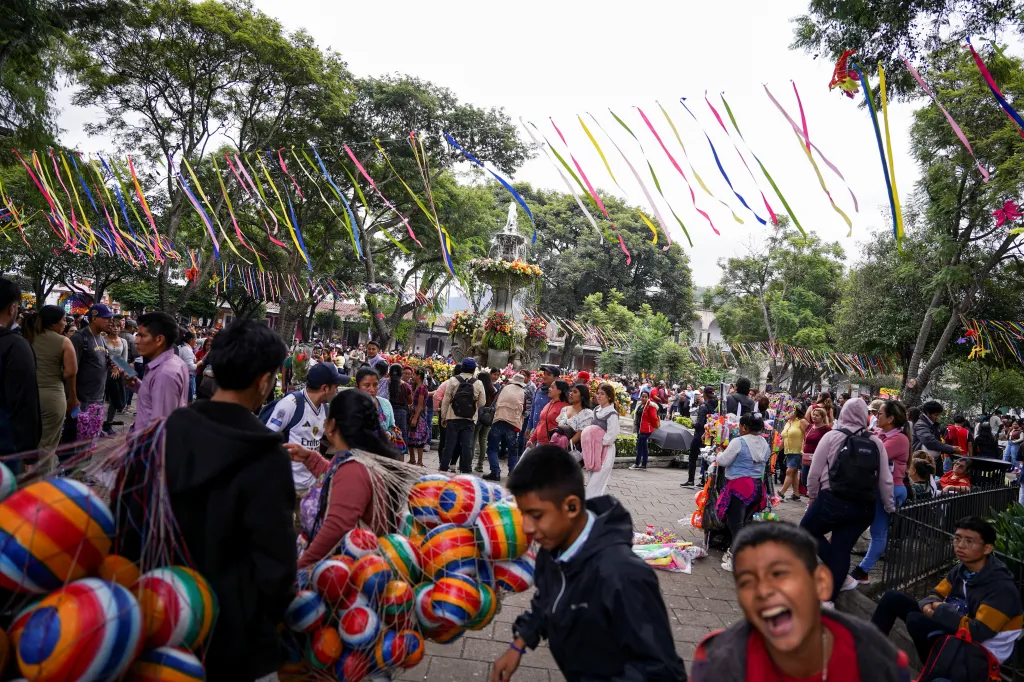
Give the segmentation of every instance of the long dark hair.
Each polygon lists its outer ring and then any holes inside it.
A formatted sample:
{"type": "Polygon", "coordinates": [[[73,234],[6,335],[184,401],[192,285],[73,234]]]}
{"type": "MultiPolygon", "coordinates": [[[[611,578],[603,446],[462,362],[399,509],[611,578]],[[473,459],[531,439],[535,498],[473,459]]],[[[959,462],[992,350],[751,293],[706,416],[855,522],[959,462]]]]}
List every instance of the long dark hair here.
{"type": "MultiPolygon", "coordinates": [[[[590,393],[589,386],[584,383],[578,383],[573,386],[573,388],[577,389],[581,397],[581,409],[591,409],[590,398],[590,393]]],[[[614,402],[614,398],[612,398],[612,402],[614,402]]]]}
{"type": "Polygon", "coordinates": [[[21,329],[23,335],[31,345],[34,339],[52,326],[65,318],[65,312],[62,307],[54,305],[46,305],[38,311],[30,311],[26,312],[21,329]]]}
{"type": "Polygon", "coordinates": [[[911,439],[910,425],[908,420],[906,407],[900,402],[895,400],[886,400],[883,404],[887,416],[893,419],[895,428],[900,429],[908,439],[911,439]]]}
{"type": "Polygon", "coordinates": [[[343,390],[329,404],[328,419],[334,420],[335,424],[345,441],[352,448],[357,448],[386,458],[399,459],[400,455],[381,434],[378,412],[373,400],[366,394],[357,390],[343,390]]]}
{"type": "Polygon", "coordinates": [[[570,388],[568,382],[561,379],[557,379],[551,384],[559,390],[559,400],[562,402],[569,403],[569,396],[570,388]]]}
{"type": "Polygon", "coordinates": [[[400,391],[402,382],[403,369],[401,365],[397,363],[393,363],[388,367],[389,391],[389,399],[393,406],[397,409],[399,408],[400,391]]]}
{"type": "Polygon", "coordinates": [[[485,393],[485,404],[490,405],[496,393],[489,372],[482,371],[478,373],[477,378],[483,385],[485,393]]]}

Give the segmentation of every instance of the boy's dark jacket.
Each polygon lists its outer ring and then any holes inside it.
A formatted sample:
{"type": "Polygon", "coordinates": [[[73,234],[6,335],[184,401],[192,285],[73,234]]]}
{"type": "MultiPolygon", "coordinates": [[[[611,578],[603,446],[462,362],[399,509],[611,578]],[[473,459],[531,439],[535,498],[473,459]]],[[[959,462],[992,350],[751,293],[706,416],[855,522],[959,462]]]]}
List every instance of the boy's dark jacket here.
{"type": "MultiPolygon", "coordinates": [[[[822,619],[831,619],[849,630],[855,643],[858,665],[862,679],[869,679],[873,682],[910,682],[910,673],[907,667],[907,656],[897,648],[872,624],[833,610],[822,611],[822,619]]],[[[694,656],[691,682],[747,682],[747,645],[754,628],[744,619],[724,630],[707,636],[698,646],[694,656]]]]}
{"type": "Polygon", "coordinates": [[[937,604],[932,619],[950,629],[968,628],[973,642],[981,643],[1005,632],[1021,630],[1022,612],[1021,597],[1013,575],[1003,562],[991,554],[984,567],[968,581],[965,576],[966,569],[963,563],[958,563],[934,589],[931,594],[920,602],[922,607],[929,603],[937,604]],[[964,617],[952,606],[945,603],[948,598],[956,598],[967,602],[967,613],[964,617]]]}
{"type": "Polygon", "coordinates": [[[551,552],[542,550],[537,554],[535,576],[537,589],[529,610],[516,620],[512,630],[532,648],[536,648],[542,638],[547,638],[553,655],[567,682],[682,682],[686,680],[684,664],[676,653],[666,608],[653,570],[632,552],[632,522],[628,511],[615,498],[605,496],[587,500],[587,508],[597,516],[588,538],[577,554],[566,563],[558,562],[551,552]]]}
{"type": "MultiPolygon", "coordinates": [[[[240,405],[222,402],[199,401],[173,412],[166,420],[166,482],[176,523],[195,568],[209,581],[219,603],[219,613],[205,657],[206,680],[253,680],[277,671],[284,662],[282,642],[276,631],[295,593],[296,547],[293,517],[295,497],[289,458],[281,445],[281,435],[270,431],[252,412],[240,405]]],[[[131,480],[139,481],[139,472],[129,465],[124,474],[128,481],[118,514],[132,516],[135,521],[120,520],[119,528],[142,527],[139,502],[128,490],[131,480]]],[[[126,535],[119,538],[119,551],[130,558],[139,559],[138,536],[126,535]]]]}

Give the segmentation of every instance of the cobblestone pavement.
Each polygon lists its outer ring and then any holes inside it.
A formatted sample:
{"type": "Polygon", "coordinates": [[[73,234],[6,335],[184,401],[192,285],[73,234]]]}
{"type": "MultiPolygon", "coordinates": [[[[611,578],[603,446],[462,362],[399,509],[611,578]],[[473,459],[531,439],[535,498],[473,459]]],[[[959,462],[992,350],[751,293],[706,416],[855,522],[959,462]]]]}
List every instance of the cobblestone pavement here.
{"type": "MultiPolygon", "coordinates": [[[[684,659],[688,672],[696,645],[706,634],[734,622],[742,616],[735,601],[732,574],[721,570],[721,552],[713,549],[709,557],[695,561],[691,575],[656,571],[668,610],[677,652],[684,659]]],[[[511,624],[519,614],[529,606],[531,593],[507,597],[493,624],[478,632],[469,632],[457,642],[445,646],[429,641],[425,658],[420,665],[396,678],[402,680],[422,680],[426,682],[458,682],[489,679],[490,664],[506,651],[512,638],[511,624]]],[[[700,531],[689,526],[688,521],[695,508],[693,500],[696,490],[678,485],[686,479],[686,473],[679,469],[651,469],[645,472],[615,469],[608,490],[631,511],[635,530],[643,530],[648,524],[673,530],[681,539],[702,543],[704,537],[700,531]]],[[[527,651],[513,680],[517,682],[556,682],[564,679],[545,644],[535,651],[527,651]]],[[[805,509],[805,503],[787,502],[778,511],[782,519],[798,522],[805,509]]],[[[437,469],[437,453],[424,453],[428,472],[437,469]]]]}

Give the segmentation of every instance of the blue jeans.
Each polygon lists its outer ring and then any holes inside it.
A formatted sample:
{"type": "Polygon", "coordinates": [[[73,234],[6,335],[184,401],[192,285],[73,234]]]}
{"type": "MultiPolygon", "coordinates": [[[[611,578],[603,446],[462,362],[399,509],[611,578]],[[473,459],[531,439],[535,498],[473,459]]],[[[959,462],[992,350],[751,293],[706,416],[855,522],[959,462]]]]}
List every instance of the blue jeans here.
{"type": "Polygon", "coordinates": [[[196,392],[196,378],[194,374],[190,374],[189,379],[188,402],[190,403],[195,400],[196,392]]]}
{"type": "Polygon", "coordinates": [[[1010,442],[1005,449],[1003,457],[1003,461],[1011,463],[1015,462],[1019,449],[1020,445],[1010,442]]]}
{"type": "Polygon", "coordinates": [[[837,497],[827,490],[821,490],[817,499],[808,509],[800,523],[818,541],[818,555],[831,572],[833,579],[833,591],[829,599],[834,602],[850,569],[850,558],[851,552],[859,537],[870,525],[874,516],[874,506],[869,503],[859,503],[847,501],[837,497]],[[831,538],[825,539],[830,532],[831,538]]]}
{"type": "Polygon", "coordinates": [[[428,447],[432,442],[433,428],[433,418],[435,413],[433,405],[433,400],[429,399],[427,402],[427,418],[429,426],[427,443],[428,447]]]}
{"type": "Polygon", "coordinates": [[[636,459],[635,464],[636,466],[646,468],[648,461],[648,442],[650,437],[650,433],[641,433],[637,435],[636,459]]]}
{"type": "Polygon", "coordinates": [[[491,474],[500,474],[500,466],[498,456],[499,447],[503,442],[508,458],[508,471],[512,472],[518,463],[519,455],[518,449],[520,432],[515,430],[511,424],[503,421],[495,421],[491,427],[487,440],[487,457],[491,474]]]}
{"type": "MultiPolygon", "coordinates": [[[[890,514],[885,510],[880,497],[876,502],[875,516],[870,526],[871,539],[868,551],[860,564],[860,568],[867,572],[871,570],[883,552],[887,541],[889,520],[890,514]]],[[[906,487],[896,484],[893,489],[895,506],[898,510],[906,500],[908,495],[906,487]]]]}
{"type": "Polygon", "coordinates": [[[943,473],[946,473],[952,470],[953,464],[953,458],[949,455],[944,455],[943,458],[942,469],[943,467],[943,473]]]}

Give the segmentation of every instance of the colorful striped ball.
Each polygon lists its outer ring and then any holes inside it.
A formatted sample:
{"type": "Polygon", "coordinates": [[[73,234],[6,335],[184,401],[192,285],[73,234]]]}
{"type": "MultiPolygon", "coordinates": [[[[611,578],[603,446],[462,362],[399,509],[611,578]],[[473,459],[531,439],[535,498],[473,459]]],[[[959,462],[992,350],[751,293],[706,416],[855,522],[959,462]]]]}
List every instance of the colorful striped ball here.
{"type": "Polygon", "coordinates": [[[339,560],[331,558],[320,561],[314,568],[312,575],[312,585],[324,600],[334,608],[345,601],[346,595],[350,587],[351,559],[339,560]]]}
{"type": "Polygon", "coordinates": [[[439,503],[440,494],[450,479],[446,476],[439,474],[430,474],[422,477],[411,486],[408,500],[409,510],[416,522],[428,527],[433,527],[441,522],[439,503]]]}
{"type": "Polygon", "coordinates": [[[371,600],[382,594],[393,576],[391,569],[386,560],[378,554],[371,554],[362,557],[353,564],[351,574],[352,583],[356,589],[371,600]]]}
{"type": "Polygon", "coordinates": [[[108,582],[115,582],[132,590],[142,574],[136,564],[125,557],[115,554],[110,554],[103,561],[97,569],[97,577],[108,582]]]}
{"type": "Polygon", "coordinates": [[[418,624],[423,631],[434,629],[445,625],[446,621],[442,618],[436,615],[431,604],[431,599],[434,586],[433,583],[426,582],[418,585],[414,588],[415,599],[414,610],[418,624]]]}
{"type": "Polygon", "coordinates": [[[115,679],[122,675],[141,650],[143,633],[142,614],[137,601],[127,589],[115,583],[108,583],[92,577],[74,582],[44,598],[33,611],[19,637],[17,652],[19,668],[26,678],[40,682],[75,680],[82,682],[115,679]]]}
{"type": "Polygon", "coordinates": [[[405,640],[397,631],[388,629],[381,633],[374,648],[375,663],[380,669],[384,669],[396,666],[406,657],[405,644],[405,640]]]}
{"type": "Polygon", "coordinates": [[[493,563],[490,559],[480,558],[477,563],[477,580],[482,585],[486,585],[494,589],[496,586],[493,567],[493,563]]]}
{"type": "Polygon", "coordinates": [[[449,624],[428,632],[424,634],[430,640],[440,644],[449,644],[454,642],[464,635],[465,629],[462,627],[449,624]]]}
{"type": "Polygon", "coordinates": [[[160,647],[143,653],[131,666],[124,682],[200,682],[206,679],[205,670],[201,662],[193,653],[186,649],[169,647],[160,647]]]}
{"type": "Polygon", "coordinates": [[[342,614],[339,624],[339,632],[344,643],[348,646],[355,649],[362,649],[371,647],[375,643],[380,631],[380,621],[376,612],[367,606],[357,605],[348,609],[342,614]]]}
{"type": "Polygon", "coordinates": [[[468,528],[473,528],[478,515],[490,500],[490,490],[481,478],[468,474],[463,474],[454,477],[445,485],[438,497],[438,503],[439,515],[442,522],[449,523],[468,528]]]}
{"type": "Polygon", "coordinates": [[[487,585],[479,584],[480,600],[480,607],[475,617],[465,624],[466,629],[476,631],[481,630],[491,623],[499,609],[500,604],[495,591],[487,585]]]}
{"type": "Polygon", "coordinates": [[[339,631],[332,627],[326,626],[313,631],[309,638],[306,648],[306,660],[317,669],[325,669],[335,664],[342,654],[343,646],[339,631]]]}
{"type": "Polygon", "coordinates": [[[141,576],[134,587],[143,614],[146,649],[164,646],[194,648],[205,640],[211,630],[216,617],[217,605],[213,592],[204,578],[194,570],[181,566],[175,566],[151,570],[141,576]]]}
{"type": "Polygon", "coordinates": [[[378,547],[378,543],[377,536],[372,532],[366,529],[360,528],[354,528],[344,535],[341,545],[342,554],[354,560],[374,553],[378,547]]]}
{"type": "Polygon", "coordinates": [[[378,601],[380,607],[386,620],[392,620],[409,613],[414,609],[415,595],[411,586],[403,580],[392,580],[386,586],[378,601]]]}
{"type": "Polygon", "coordinates": [[[533,586],[535,565],[533,555],[529,553],[522,557],[508,561],[495,562],[493,567],[496,585],[501,590],[518,593],[524,592],[533,586]]]}
{"type": "Polygon", "coordinates": [[[0,501],[4,500],[17,490],[17,483],[16,476],[6,464],[0,462],[0,501]]]}
{"type": "Polygon", "coordinates": [[[346,648],[341,657],[337,662],[335,666],[335,675],[340,682],[360,682],[368,676],[373,666],[371,657],[369,652],[347,649],[346,648]]]}
{"type": "Polygon", "coordinates": [[[482,510],[476,521],[476,536],[480,549],[481,556],[496,561],[515,559],[523,555],[529,547],[529,540],[523,528],[523,516],[518,507],[504,503],[490,504],[482,510]]]}
{"type": "Polygon", "coordinates": [[[399,636],[404,640],[405,656],[399,663],[399,667],[407,669],[413,668],[421,662],[425,653],[425,645],[422,635],[414,629],[406,629],[399,632],[399,636]]]}
{"type": "Polygon", "coordinates": [[[109,553],[114,529],[114,519],[107,505],[83,483],[74,480],[51,478],[31,484],[12,494],[0,503],[0,587],[14,591],[41,594],[55,590],[70,582],[94,573],[109,553]]]}
{"type": "Polygon", "coordinates": [[[311,632],[319,628],[327,619],[327,607],[319,594],[310,590],[303,590],[296,593],[285,614],[285,623],[291,629],[297,632],[311,632]]]}
{"type": "Polygon", "coordinates": [[[8,628],[7,633],[15,650],[17,649],[19,638],[22,631],[25,625],[35,609],[40,604],[44,597],[34,598],[17,613],[8,628]]]}
{"type": "Polygon", "coordinates": [[[472,530],[449,524],[444,524],[434,528],[427,533],[420,548],[424,572],[429,577],[435,580],[446,575],[457,573],[468,575],[475,575],[479,556],[475,535],[472,530]]]}
{"type": "Polygon", "coordinates": [[[379,546],[380,552],[387,561],[393,571],[403,579],[409,582],[417,582],[421,575],[421,559],[419,551],[409,538],[398,534],[383,535],[379,540],[379,546]]]}
{"type": "Polygon", "coordinates": [[[476,581],[469,577],[457,574],[440,578],[435,584],[431,597],[431,606],[435,614],[451,624],[459,626],[463,626],[474,619],[481,607],[481,593],[476,581]]]}

